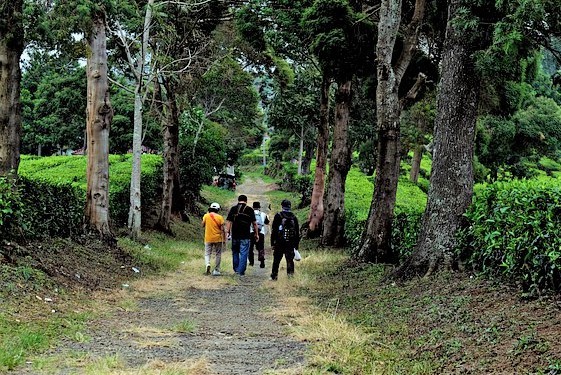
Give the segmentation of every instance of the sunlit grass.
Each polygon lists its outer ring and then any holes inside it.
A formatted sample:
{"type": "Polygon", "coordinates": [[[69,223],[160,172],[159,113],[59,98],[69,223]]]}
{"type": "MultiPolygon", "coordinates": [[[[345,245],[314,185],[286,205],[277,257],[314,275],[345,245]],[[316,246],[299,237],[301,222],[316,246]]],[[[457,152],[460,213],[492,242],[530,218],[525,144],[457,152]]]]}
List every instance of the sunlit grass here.
{"type": "Polygon", "coordinates": [[[196,329],[197,326],[196,323],[188,319],[185,319],[175,325],[172,329],[174,332],[183,333],[193,333],[196,329]]]}
{"type": "MultiPolygon", "coordinates": [[[[338,278],[334,273],[328,284],[324,275],[344,265],[348,258],[344,253],[332,251],[320,251],[303,246],[303,260],[296,263],[295,277],[289,278],[280,274],[277,282],[269,281],[262,286],[278,296],[281,304],[265,311],[273,318],[288,327],[291,334],[298,339],[308,343],[309,347],[306,357],[306,368],[297,373],[308,374],[340,373],[345,374],[433,374],[437,367],[430,358],[411,359],[410,347],[405,341],[407,330],[406,312],[397,310],[387,317],[387,307],[366,309],[371,312],[371,318],[361,321],[357,319],[364,309],[361,299],[350,299],[349,294],[345,294],[344,283],[348,283],[348,274],[338,278]],[[374,316],[386,320],[378,325],[372,324],[374,316]],[[313,300],[309,298],[317,295],[322,297],[313,300]],[[403,320],[395,317],[403,313],[403,320]]],[[[383,274],[383,269],[372,267],[359,275],[365,293],[375,289],[376,282],[383,274]],[[364,275],[370,275],[369,285],[365,285],[364,275]]],[[[361,285],[354,285],[354,280],[347,288],[349,293],[354,293],[361,285]]]]}

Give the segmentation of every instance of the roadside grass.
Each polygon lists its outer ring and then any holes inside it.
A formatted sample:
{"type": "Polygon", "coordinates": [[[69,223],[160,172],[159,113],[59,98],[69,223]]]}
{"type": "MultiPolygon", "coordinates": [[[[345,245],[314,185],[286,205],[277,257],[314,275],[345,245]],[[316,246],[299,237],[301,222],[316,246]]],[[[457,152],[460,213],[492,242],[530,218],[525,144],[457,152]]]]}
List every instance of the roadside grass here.
{"type": "Polygon", "coordinates": [[[504,373],[558,374],[561,362],[561,347],[557,344],[561,320],[558,313],[559,303],[556,299],[521,301],[515,290],[461,273],[440,273],[430,278],[416,279],[399,284],[383,279],[388,270],[384,266],[351,263],[346,254],[335,249],[321,250],[312,242],[306,241],[301,245],[302,261],[296,263],[296,274],[291,280],[280,273],[278,282],[268,282],[263,287],[279,295],[282,306],[269,309],[268,313],[288,326],[292,334],[310,346],[306,354],[307,364],[303,374],[405,374],[504,373]]]}
{"type": "MultiPolygon", "coordinates": [[[[0,374],[22,365],[29,358],[33,358],[51,347],[62,338],[78,342],[90,340],[84,333],[86,322],[101,314],[107,313],[110,307],[96,301],[98,296],[104,296],[106,301],[113,299],[112,303],[123,310],[132,311],[138,308],[134,291],[141,290],[149,278],[134,277],[128,281],[124,281],[120,288],[108,295],[106,291],[88,293],[83,290],[69,290],[58,285],[41,271],[23,263],[15,268],[0,264],[0,272],[3,287],[0,293],[0,302],[2,306],[0,313],[0,374]]],[[[176,237],[167,236],[157,232],[144,232],[142,244],[123,238],[119,238],[119,245],[133,256],[138,262],[136,276],[147,276],[176,270],[181,267],[195,267],[202,254],[202,234],[196,218],[189,223],[180,223],[175,226],[176,237]],[[200,237],[200,242],[194,242],[200,237]]],[[[225,277],[223,283],[231,283],[225,277]]]]}
{"type": "Polygon", "coordinates": [[[261,165],[251,165],[242,167],[243,175],[242,180],[245,181],[245,179],[249,178],[258,180],[262,180],[263,182],[268,184],[275,183],[276,179],[269,176],[264,173],[265,168],[261,165]]]}
{"type": "MultiPolygon", "coordinates": [[[[214,186],[204,186],[201,192],[201,196],[209,203],[215,202],[219,203],[223,209],[227,207],[232,202],[236,200],[239,193],[230,190],[224,189],[214,186]]],[[[202,204],[201,209],[205,212],[208,208],[208,206],[202,204]]]]}
{"type": "Polygon", "coordinates": [[[76,353],[71,353],[63,358],[52,357],[37,363],[35,369],[46,375],[49,374],[59,374],[62,368],[81,368],[81,374],[86,375],[210,375],[212,374],[209,362],[207,358],[200,358],[179,362],[173,362],[157,360],[153,360],[138,368],[129,368],[125,361],[117,354],[100,357],[92,356],[88,353],[78,352],[76,353]]]}

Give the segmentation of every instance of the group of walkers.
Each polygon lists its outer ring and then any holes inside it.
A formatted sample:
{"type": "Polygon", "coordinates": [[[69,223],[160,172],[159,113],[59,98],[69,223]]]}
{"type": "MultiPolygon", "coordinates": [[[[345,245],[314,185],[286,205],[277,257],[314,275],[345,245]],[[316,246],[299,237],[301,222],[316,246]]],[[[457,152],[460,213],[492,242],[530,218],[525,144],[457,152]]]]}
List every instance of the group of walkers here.
{"type": "MultiPolygon", "coordinates": [[[[202,220],[202,225],[205,229],[204,243],[205,247],[205,258],[206,274],[220,275],[221,254],[225,247],[226,239],[231,240],[231,245],[233,260],[233,271],[240,276],[244,276],[248,265],[254,266],[254,249],[256,249],[260,268],[265,268],[265,237],[270,220],[267,214],[261,211],[260,202],[253,202],[252,208],[247,205],[247,196],[241,194],[238,198],[238,203],[229,210],[226,220],[219,213],[221,206],[217,203],[212,203],[202,220]],[[211,255],[215,253],[215,266],[211,273],[211,255]]],[[[291,210],[291,201],[284,199],[281,204],[281,211],[276,213],[271,224],[271,235],[270,240],[273,252],[273,259],[271,275],[271,280],[277,280],[280,263],[283,257],[286,259],[287,273],[290,278],[294,273],[294,258],[300,241],[298,220],[291,210]]]]}

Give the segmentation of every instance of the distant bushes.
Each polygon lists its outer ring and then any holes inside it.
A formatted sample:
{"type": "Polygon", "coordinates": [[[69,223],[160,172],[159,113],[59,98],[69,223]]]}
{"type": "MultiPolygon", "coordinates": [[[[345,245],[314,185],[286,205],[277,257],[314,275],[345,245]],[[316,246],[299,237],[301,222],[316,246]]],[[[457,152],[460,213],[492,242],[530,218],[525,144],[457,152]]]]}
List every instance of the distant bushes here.
{"type": "MultiPolygon", "coordinates": [[[[396,203],[395,215],[392,230],[392,245],[399,253],[402,259],[410,253],[415,245],[422,214],[426,205],[426,194],[415,184],[409,181],[406,177],[402,177],[399,182],[396,203]]],[[[366,176],[354,166],[349,172],[346,183],[346,189],[345,202],[346,214],[345,237],[351,249],[356,249],[360,243],[371,204],[374,187],[374,176],[366,176]]]]}
{"type": "Polygon", "coordinates": [[[507,282],[520,285],[524,291],[534,294],[547,290],[561,292],[561,188],[557,179],[540,179],[528,181],[499,182],[480,189],[466,215],[469,225],[461,232],[459,252],[472,268],[485,274],[499,277],[507,282]]]}
{"type": "MultiPolygon", "coordinates": [[[[28,238],[38,238],[48,236],[58,236],[67,237],[81,232],[86,191],[86,157],[79,156],[30,157],[23,156],[19,171],[20,177],[17,187],[9,187],[4,179],[0,181],[0,233],[4,239],[21,237],[28,238]]],[[[131,155],[110,155],[110,214],[114,225],[125,226],[128,216],[131,167],[131,155]]],[[[142,185],[143,209],[155,205],[160,196],[159,189],[162,179],[161,169],[162,161],[160,156],[145,154],[142,158],[142,185]]]]}

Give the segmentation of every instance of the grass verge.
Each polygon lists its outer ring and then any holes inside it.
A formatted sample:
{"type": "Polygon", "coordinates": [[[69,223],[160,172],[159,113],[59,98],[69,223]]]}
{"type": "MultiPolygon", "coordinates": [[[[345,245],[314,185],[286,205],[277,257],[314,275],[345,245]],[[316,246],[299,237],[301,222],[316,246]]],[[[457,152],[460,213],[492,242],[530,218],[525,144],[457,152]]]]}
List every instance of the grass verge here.
{"type": "Polygon", "coordinates": [[[309,344],[305,374],[396,374],[511,373],[560,374],[561,352],[557,338],[561,334],[560,303],[554,299],[524,301],[518,297],[516,291],[459,273],[443,273],[427,279],[418,279],[401,284],[382,281],[385,271],[382,266],[351,264],[344,253],[307,249],[305,242],[302,247],[303,261],[296,263],[296,276],[290,280],[281,277],[278,282],[266,285],[284,302],[282,308],[271,310],[271,314],[291,327],[292,334],[309,344]]]}

